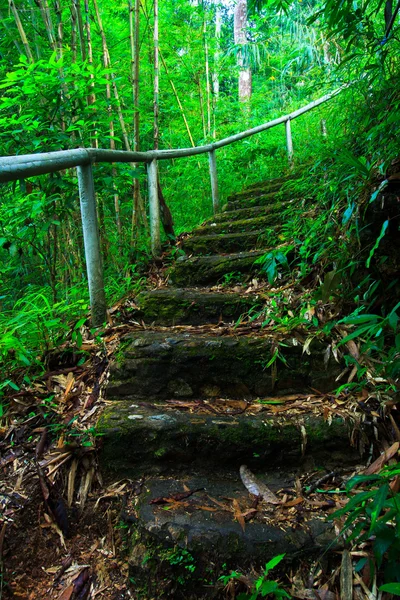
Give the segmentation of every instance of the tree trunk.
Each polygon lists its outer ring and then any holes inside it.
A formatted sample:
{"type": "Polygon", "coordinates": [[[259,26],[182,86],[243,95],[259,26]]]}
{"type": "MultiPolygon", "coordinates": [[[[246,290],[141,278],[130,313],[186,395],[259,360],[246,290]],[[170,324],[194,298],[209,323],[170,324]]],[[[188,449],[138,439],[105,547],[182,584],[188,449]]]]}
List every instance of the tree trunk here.
{"type": "Polygon", "coordinates": [[[234,43],[238,46],[237,59],[237,63],[239,70],[239,77],[238,90],[239,100],[245,102],[251,100],[252,84],[251,71],[250,67],[245,65],[245,60],[243,54],[243,48],[246,44],[247,4],[247,0],[238,0],[235,7],[234,18],[234,43]]]}
{"type": "Polygon", "coordinates": [[[9,0],[9,5],[14,17],[20,37],[24,47],[26,55],[29,61],[29,62],[33,63],[34,61],[27,37],[24,29],[17,9],[15,4],[13,0],[9,0]]]}
{"type": "Polygon", "coordinates": [[[154,114],[153,137],[153,146],[156,151],[159,146],[159,42],[158,19],[158,0],[154,0],[154,31],[153,35],[154,51],[154,98],[153,102],[154,114]]]}
{"type": "Polygon", "coordinates": [[[214,66],[212,74],[213,94],[213,138],[216,139],[216,107],[219,97],[219,75],[220,53],[221,26],[222,22],[221,7],[218,0],[216,0],[215,15],[215,43],[216,45],[214,55],[214,66]]]}
{"type": "Polygon", "coordinates": [[[204,50],[205,66],[206,88],[207,119],[207,134],[209,135],[211,132],[211,94],[210,77],[209,60],[209,56],[207,36],[207,25],[206,16],[204,13],[204,1],[203,3],[203,36],[204,50]]]}
{"type": "MultiPolygon", "coordinates": [[[[93,4],[95,11],[102,42],[103,58],[103,62],[105,69],[109,70],[111,68],[106,38],[99,10],[97,0],[93,0],[93,4]]],[[[107,108],[109,116],[110,148],[111,150],[115,150],[115,133],[111,102],[111,89],[108,72],[104,75],[107,81],[106,86],[106,90],[107,108]]],[[[114,196],[114,204],[116,221],[118,233],[119,241],[122,242],[122,230],[120,214],[120,209],[119,196],[115,187],[116,170],[114,166],[112,168],[112,173],[114,196]]]]}
{"type": "Polygon", "coordinates": [[[83,61],[85,61],[87,55],[86,50],[86,46],[84,32],[83,22],[81,9],[80,0],[72,0],[72,2],[76,15],[77,22],[78,26],[80,46],[81,50],[81,56],[83,61]]]}

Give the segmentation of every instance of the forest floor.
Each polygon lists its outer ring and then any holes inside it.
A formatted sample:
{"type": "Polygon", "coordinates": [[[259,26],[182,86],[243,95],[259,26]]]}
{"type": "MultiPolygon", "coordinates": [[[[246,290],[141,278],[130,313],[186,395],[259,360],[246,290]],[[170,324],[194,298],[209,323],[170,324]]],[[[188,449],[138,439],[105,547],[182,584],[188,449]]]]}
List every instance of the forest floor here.
{"type": "MultiPolygon", "coordinates": [[[[129,579],[130,527],[135,521],[135,500],[141,492],[144,481],[123,480],[109,485],[103,482],[97,459],[97,451],[102,442],[93,429],[99,414],[107,403],[102,393],[107,381],[109,361],[117,347],[121,336],[130,331],[143,330],[146,326],[130,317],[135,309],[134,300],[127,299],[110,310],[110,320],[115,319],[101,334],[101,341],[91,338],[89,328],[82,328],[83,342],[79,351],[69,341],[48,355],[46,372],[20,391],[9,395],[10,406],[2,427],[0,496],[3,524],[0,536],[0,550],[2,573],[0,598],[71,600],[75,598],[100,598],[113,600],[136,597],[129,579]]],[[[301,492],[308,482],[298,480],[296,489],[285,491],[281,519],[296,522],[304,509],[325,515],[343,506],[346,500],[342,485],[355,470],[351,468],[313,483],[306,499],[301,492]]],[[[366,418],[381,417],[379,403],[362,404],[366,397],[343,393],[336,397],[315,393],[312,398],[296,395],[282,406],[277,403],[269,407],[272,413],[283,411],[302,413],[302,405],[311,402],[328,415],[333,412],[356,423],[366,418]]],[[[302,565],[297,573],[287,574],[285,583],[298,590],[297,598],[309,598],[307,587],[319,590],[320,598],[335,599],[335,569],[339,570],[340,558],[339,554],[325,573],[320,568],[306,584],[309,567],[302,565]]],[[[176,402],[172,408],[199,413],[216,412],[221,415],[227,410],[257,412],[261,406],[238,401],[229,404],[200,405],[193,402],[176,402]]],[[[236,330],[235,334],[261,330],[261,323],[243,322],[236,330]]],[[[241,516],[245,510],[232,509],[232,517],[245,525],[253,508],[249,505],[247,515],[241,516]]],[[[153,275],[153,283],[160,286],[164,284],[161,272],[153,275]]],[[[222,323],[207,328],[220,336],[222,323]]],[[[169,502],[179,509],[179,500],[171,496],[169,502]]],[[[381,448],[388,448],[388,443],[382,437],[381,448]]],[[[356,550],[358,556],[367,552],[356,550]]],[[[352,433],[357,437],[357,425],[352,433]]],[[[246,588],[246,578],[241,584],[246,588]]]]}
{"type": "MultiPolygon", "coordinates": [[[[20,391],[12,390],[4,400],[8,407],[2,421],[0,448],[1,458],[0,506],[1,510],[0,534],[1,598],[72,600],[94,598],[113,600],[129,598],[157,598],[156,591],[144,596],[136,593],[130,566],[133,532],[138,520],[137,506],[147,483],[145,478],[113,480],[100,470],[98,456],[103,442],[95,427],[100,415],[110,404],[104,393],[109,381],[111,360],[116,357],[122,336],[131,333],[149,332],[153,335],[174,336],[229,338],[266,338],[272,333],[279,340],[281,335],[276,323],[265,324],[265,315],[258,318],[248,314],[238,321],[162,326],[143,322],[134,298],[125,298],[109,310],[109,324],[93,336],[88,326],[80,327],[81,343],[77,348],[74,325],[64,344],[48,353],[44,360],[44,372],[28,384],[23,382],[23,370],[19,375],[20,391]]],[[[282,418],[314,414],[328,424],[336,417],[349,427],[351,445],[366,458],[362,462],[327,471],[322,478],[315,469],[304,469],[290,484],[274,490],[277,502],[272,511],[247,494],[243,501],[225,497],[197,495],[193,488],[171,489],[151,502],[172,513],[182,511],[219,511],[244,530],[249,522],[268,520],[278,529],[285,526],[297,531],[310,516],[323,520],[348,502],[344,485],[354,473],[377,473],[399,450],[400,433],[396,421],[396,405],[392,397],[375,393],[372,387],[353,390],[344,386],[340,393],[322,393],[317,389],[278,396],[263,403],[252,396],[253,400],[206,398],[175,398],[159,403],[164,413],[179,411],[183,414],[219,418],[244,414],[253,419],[258,414],[282,418]],[[365,426],[371,435],[365,435],[365,426]]],[[[319,562],[300,561],[295,569],[282,575],[282,583],[295,598],[339,599],[341,562],[350,555],[331,551],[319,562]]],[[[286,313],[307,304],[315,278],[301,284],[284,281],[275,288],[252,275],[241,282],[230,281],[201,288],[207,293],[247,295],[256,293],[261,299],[281,297],[286,313]]],[[[238,592],[249,590],[258,574],[248,566],[247,574],[223,584],[214,580],[222,597],[235,598],[238,592]]],[[[163,263],[151,264],[146,285],[151,289],[166,289],[171,258],[167,253],[163,263]]],[[[310,318],[317,321],[316,328],[330,319],[339,317],[342,305],[330,300],[318,304],[310,318]]],[[[368,590],[376,584],[376,574],[371,573],[367,563],[362,572],[354,574],[360,598],[368,597],[368,590]]],[[[300,322],[289,333],[307,355],[312,321],[303,327],[300,322]]],[[[372,548],[366,544],[352,548],[351,558],[369,556],[372,548]]],[[[350,383],[355,375],[354,368],[347,366],[341,375],[350,383]]],[[[356,357],[358,349],[353,341],[346,349],[356,357]]],[[[335,344],[328,344],[329,353],[335,355],[335,344]]],[[[167,568],[163,580],[173,575],[167,568]]],[[[338,534],[343,521],[335,527],[338,534]]]]}

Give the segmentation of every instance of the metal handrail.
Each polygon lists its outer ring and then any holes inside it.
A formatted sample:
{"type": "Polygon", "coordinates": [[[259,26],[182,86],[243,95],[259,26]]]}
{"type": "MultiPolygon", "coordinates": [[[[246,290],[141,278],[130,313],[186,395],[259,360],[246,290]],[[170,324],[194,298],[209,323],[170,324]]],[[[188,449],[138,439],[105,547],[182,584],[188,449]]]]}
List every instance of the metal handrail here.
{"type": "Polygon", "coordinates": [[[70,168],[77,168],[80,202],[92,319],[93,326],[101,325],[106,319],[106,308],[103,273],[92,166],[95,163],[135,163],[144,162],[147,166],[150,218],[151,247],[153,255],[158,255],[161,249],[160,230],[160,211],[157,184],[157,161],[198,155],[208,153],[209,161],[212,197],[214,213],[219,210],[219,201],[216,159],[216,150],[284,123],[285,125],[287,150],[290,163],[293,156],[293,146],[290,122],[303,114],[328,101],[342,91],[348,85],[344,85],[299,109],[289,114],[210,144],[189,148],[158,150],[143,152],[135,152],[89,148],[80,148],[61,151],[13,156],[0,157],[0,182],[7,182],[38,175],[51,173],[70,168]]]}

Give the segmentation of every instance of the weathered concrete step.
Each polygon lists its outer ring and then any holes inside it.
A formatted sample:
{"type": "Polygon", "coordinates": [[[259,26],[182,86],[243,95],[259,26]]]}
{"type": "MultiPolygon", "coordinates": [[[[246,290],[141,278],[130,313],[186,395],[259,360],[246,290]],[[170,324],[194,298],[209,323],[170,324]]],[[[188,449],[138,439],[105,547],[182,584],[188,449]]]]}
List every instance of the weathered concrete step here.
{"type": "Polygon", "coordinates": [[[249,186],[240,191],[230,195],[228,198],[228,202],[231,201],[241,200],[243,198],[248,197],[252,197],[256,198],[266,194],[276,194],[282,187],[286,183],[291,180],[297,177],[292,174],[275,179],[262,181],[249,186]]]}
{"type": "MultiPolygon", "coordinates": [[[[189,474],[178,479],[157,477],[147,480],[138,498],[136,527],[132,540],[132,551],[129,559],[130,575],[135,582],[135,592],[143,590],[146,598],[186,600],[213,598],[226,598],[226,590],[218,578],[222,574],[226,575],[230,569],[245,570],[251,567],[262,568],[268,560],[280,554],[286,554],[285,560],[302,559],[312,559],[321,554],[328,544],[334,542],[335,549],[339,549],[332,523],[326,523],[326,512],[320,509],[303,510],[301,505],[296,508],[278,508],[261,502],[254,512],[254,500],[243,487],[237,472],[218,474],[189,474]],[[236,506],[236,513],[249,511],[253,518],[242,527],[234,516],[236,506]],[[174,502],[173,497],[188,490],[198,490],[181,501],[174,502]],[[157,504],[161,498],[170,499],[169,503],[157,504]]],[[[293,474],[265,472],[260,475],[263,482],[275,491],[293,486],[293,474]]]]}
{"type": "Polygon", "coordinates": [[[178,286],[190,286],[215,282],[222,281],[224,276],[230,274],[245,274],[253,271],[254,261],[265,254],[266,250],[258,250],[256,251],[233,253],[225,255],[195,256],[190,258],[184,257],[180,257],[173,266],[170,272],[171,281],[178,286]]]}
{"type": "Polygon", "coordinates": [[[140,293],[135,300],[139,308],[138,316],[146,322],[164,325],[171,325],[188,324],[195,325],[207,323],[230,322],[237,319],[252,308],[257,306],[261,308],[262,303],[256,294],[242,294],[230,292],[211,292],[206,289],[164,288],[140,293]]]}
{"type": "Polygon", "coordinates": [[[244,195],[238,199],[228,200],[226,204],[222,208],[223,212],[228,211],[242,209],[250,209],[259,206],[269,206],[278,203],[278,192],[274,191],[275,192],[268,192],[254,196],[248,195],[244,195]]]}
{"type": "Polygon", "coordinates": [[[181,246],[187,255],[194,254],[199,254],[204,255],[218,253],[227,253],[243,251],[265,247],[268,239],[268,245],[272,245],[276,240],[274,233],[279,231],[279,227],[274,228],[262,229],[244,233],[220,234],[193,236],[188,237],[182,241],[181,246]]]}
{"type": "Polygon", "coordinates": [[[205,225],[216,223],[231,222],[239,220],[250,219],[265,216],[270,214],[281,215],[283,210],[285,210],[293,201],[287,201],[285,202],[276,202],[272,204],[264,206],[256,206],[249,208],[242,208],[234,210],[226,210],[212,217],[203,223],[205,225]]]}
{"type": "Polygon", "coordinates": [[[192,334],[190,329],[186,332],[142,331],[124,336],[110,371],[110,380],[107,387],[107,396],[113,398],[143,398],[164,400],[171,397],[182,398],[215,396],[220,397],[242,398],[261,397],[274,393],[309,391],[310,387],[324,392],[335,388],[335,380],[343,367],[331,359],[326,366],[324,362],[325,346],[317,341],[311,342],[310,355],[303,354],[302,345],[293,339],[278,340],[272,335],[232,335],[192,334]],[[278,348],[280,357],[271,367],[266,366],[278,348]]]}
{"type": "Polygon", "coordinates": [[[211,235],[229,233],[242,233],[264,229],[268,227],[281,225],[282,215],[271,213],[266,215],[250,219],[243,219],[231,222],[229,221],[218,223],[214,222],[214,221],[207,225],[199,227],[193,230],[194,235],[198,236],[201,235],[211,235]]]}
{"type": "Polygon", "coordinates": [[[254,468],[267,465],[271,468],[290,466],[308,461],[307,457],[312,457],[313,464],[331,469],[338,465],[352,464],[359,459],[359,454],[350,445],[351,425],[337,416],[328,424],[323,414],[323,405],[311,405],[308,412],[290,414],[290,410],[274,415],[265,404],[265,411],[257,414],[247,414],[244,409],[241,414],[195,414],[157,404],[137,404],[127,400],[114,402],[105,409],[97,426],[97,431],[102,437],[102,464],[106,470],[118,472],[118,476],[134,478],[149,473],[177,473],[186,471],[189,464],[192,470],[212,470],[228,466],[237,468],[244,463],[254,468]]]}

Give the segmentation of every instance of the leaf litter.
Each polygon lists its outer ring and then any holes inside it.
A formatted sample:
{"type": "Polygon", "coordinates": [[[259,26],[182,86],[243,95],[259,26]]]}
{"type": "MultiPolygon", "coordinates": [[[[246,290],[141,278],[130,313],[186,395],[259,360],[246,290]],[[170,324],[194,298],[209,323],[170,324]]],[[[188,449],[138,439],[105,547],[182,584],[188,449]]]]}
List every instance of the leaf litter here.
{"type": "MultiPolygon", "coordinates": [[[[126,322],[109,324],[102,334],[102,344],[98,344],[85,328],[81,349],[74,351],[79,359],[85,351],[84,360],[65,367],[62,356],[73,347],[67,343],[58,348],[45,373],[29,384],[22,384],[5,398],[9,407],[1,422],[0,461],[3,476],[0,485],[0,563],[7,574],[4,596],[28,599],[129,598],[126,546],[116,525],[121,518],[129,524],[137,521],[137,515],[124,509],[141,490],[141,482],[123,481],[105,487],[98,469],[96,452],[97,442],[93,427],[104,403],[101,392],[107,382],[109,361],[125,334],[150,328],[144,322],[134,320],[135,304],[129,298],[111,309],[111,319],[122,316],[126,322]]],[[[343,486],[353,472],[304,474],[290,489],[272,491],[243,466],[240,475],[249,493],[233,498],[215,498],[200,490],[186,490],[154,503],[155,510],[222,511],[231,515],[245,532],[247,522],[258,520],[299,528],[312,513],[321,519],[346,504],[343,486]]],[[[390,396],[364,389],[355,393],[345,390],[338,394],[321,394],[318,390],[281,397],[261,398],[252,402],[219,398],[217,394],[197,400],[170,400],[164,404],[167,409],[228,416],[242,413],[301,416],[312,413],[322,415],[328,424],[336,415],[351,423],[353,444],[370,444],[359,436],[361,423],[370,423],[378,433],[388,416],[399,441],[395,404],[390,396]]],[[[150,327],[155,330],[169,333],[182,331],[217,336],[271,336],[282,341],[289,338],[307,352],[312,339],[309,326],[300,325],[289,333],[272,319],[265,327],[265,314],[255,319],[243,318],[237,324],[225,323],[198,326],[150,327]]],[[[293,597],[300,598],[332,598],[336,597],[326,586],[332,575],[319,572],[312,582],[300,583],[300,571],[291,575],[293,597]]],[[[273,291],[254,279],[242,292],[259,294],[266,302],[273,291]]],[[[398,451],[392,446],[363,472],[375,473],[398,451]]],[[[335,308],[327,303],[316,307],[313,317],[324,323],[335,314],[335,308]]],[[[358,346],[351,340],[346,343],[349,354],[356,360],[361,360],[358,346]]],[[[325,353],[339,359],[337,344],[331,340],[325,353]]],[[[293,302],[293,285],[281,287],[282,293],[293,302]]],[[[153,283],[159,288],[166,284],[161,275],[155,273],[153,283]]],[[[338,334],[337,342],[348,334],[344,327],[338,334]]],[[[347,371],[348,382],[355,376],[347,371]]],[[[365,587],[356,579],[367,598],[365,587]]]]}

